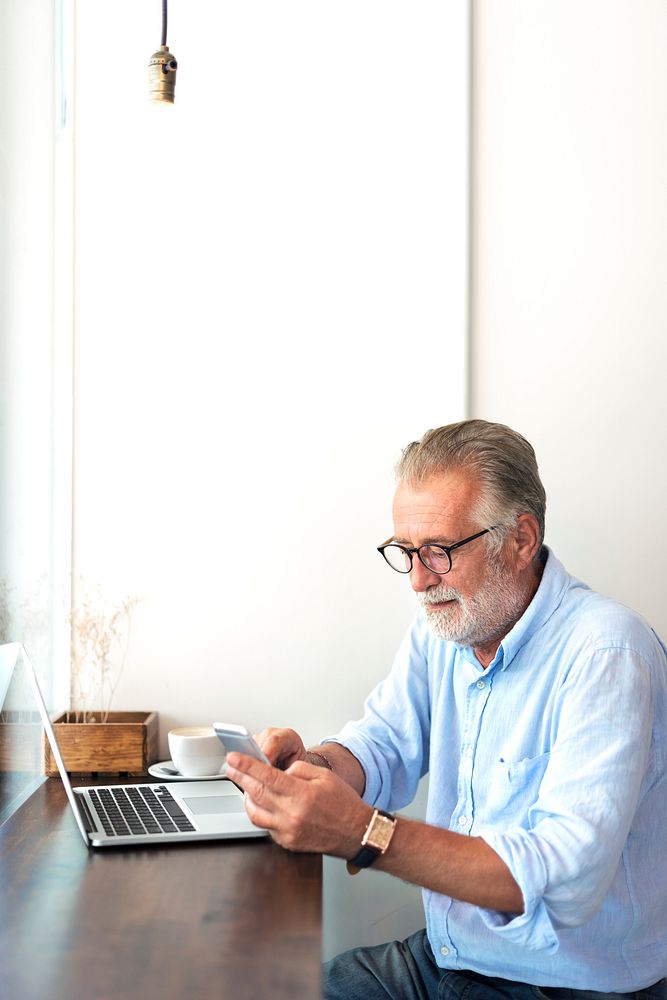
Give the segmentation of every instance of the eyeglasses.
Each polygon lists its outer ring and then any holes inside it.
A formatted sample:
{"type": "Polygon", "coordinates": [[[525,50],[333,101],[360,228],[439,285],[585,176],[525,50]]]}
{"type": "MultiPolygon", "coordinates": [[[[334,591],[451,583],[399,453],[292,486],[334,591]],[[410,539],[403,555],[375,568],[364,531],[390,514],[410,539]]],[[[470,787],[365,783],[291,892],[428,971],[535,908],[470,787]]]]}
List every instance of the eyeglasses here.
{"type": "Polygon", "coordinates": [[[495,530],[497,526],[493,526],[465,538],[449,546],[428,543],[414,548],[406,547],[390,541],[378,547],[377,551],[382,555],[390,567],[401,574],[409,574],[413,567],[413,554],[417,555],[421,563],[430,571],[439,575],[446,575],[452,568],[451,552],[465,545],[491,531],[495,530]]]}

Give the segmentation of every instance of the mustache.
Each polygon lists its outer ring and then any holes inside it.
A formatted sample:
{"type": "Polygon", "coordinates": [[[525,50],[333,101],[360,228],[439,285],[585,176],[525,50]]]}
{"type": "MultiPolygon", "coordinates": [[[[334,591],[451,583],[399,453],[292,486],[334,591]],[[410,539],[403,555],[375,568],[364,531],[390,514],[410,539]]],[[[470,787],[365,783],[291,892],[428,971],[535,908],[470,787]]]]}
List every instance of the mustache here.
{"type": "Polygon", "coordinates": [[[423,606],[440,603],[446,601],[460,601],[460,593],[454,588],[441,584],[435,586],[427,591],[418,593],[417,596],[420,604],[423,606]]]}

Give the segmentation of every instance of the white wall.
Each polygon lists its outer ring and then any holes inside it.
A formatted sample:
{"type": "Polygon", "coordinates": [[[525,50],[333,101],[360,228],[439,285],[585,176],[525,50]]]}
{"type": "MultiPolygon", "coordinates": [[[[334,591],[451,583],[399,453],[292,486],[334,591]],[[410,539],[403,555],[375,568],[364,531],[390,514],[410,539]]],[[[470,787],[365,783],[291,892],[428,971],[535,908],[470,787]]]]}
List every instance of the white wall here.
{"type": "Polygon", "coordinates": [[[667,5],[658,0],[629,3],[622,0],[477,0],[474,25],[473,320],[473,415],[505,421],[524,433],[536,448],[548,495],[547,539],[574,574],[646,614],[663,636],[667,635],[667,609],[662,569],[667,555],[664,526],[667,485],[667,394],[665,390],[667,307],[667,132],[664,125],[667,102],[667,5]]]}
{"type": "MultiPolygon", "coordinates": [[[[147,107],[147,61],[160,40],[159,3],[77,4],[76,404],[75,571],[116,599],[139,595],[127,665],[114,707],[159,710],[164,754],[170,726],[222,718],[251,726],[292,725],[311,743],[360,714],[365,694],[386,672],[414,608],[410,587],[386,568],[374,548],[390,533],[393,466],[403,445],[429,428],[463,416],[466,377],[467,139],[467,4],[345,1],[332,6],[300,0],[233,5],[210,2],[171,3],[168,41],[180,64],[174,109],[147,107]]],[[[327,950],[414,929],[422,912],[417,891],[377,875],[372,890],[327,865],[327,929],[327,950]]]]}
{"type": "Polygon", "coordinates": [[[431,425],[460,416],[463,408],[466,179],[465,35],[463,14],[444,16],[433,2],[415,18],[404,4],[347,4],[324,10],[305,2],[239,7],[207,3],[171,4],[169,42],[180,63],[176,107],[165,110],[146,107],[147,59],[159,39],[159,11],[118,3],[110,20],[103,4],[78,4],[77,97],[77,570],[120,596],[131,592],[142,597],[118,704],[159,708],[164,726],[222,715],[256,726],[294,722],[313,740],[358,711],[370,683],[383,674],[413,605],[408,589],[389,574],[374,548],[389,533],[393,465],[402,446],[431,425]],[[442,367],[446,392],[429,393],[424,358],[442,367]],[[108,51],[124,72],[101,73],[99,39],[102,22],[108,51]]]}

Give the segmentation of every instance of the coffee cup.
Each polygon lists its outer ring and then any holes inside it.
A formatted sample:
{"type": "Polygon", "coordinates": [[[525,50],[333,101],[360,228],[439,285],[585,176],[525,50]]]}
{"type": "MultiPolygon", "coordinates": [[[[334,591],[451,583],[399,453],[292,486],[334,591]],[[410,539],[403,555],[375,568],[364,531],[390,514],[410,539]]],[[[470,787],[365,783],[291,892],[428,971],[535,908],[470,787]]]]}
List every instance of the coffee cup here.
{"type": "Polygon", "coordinates": [[[225,748],[210,725],[173,728],[168,734],[168,741],[171,758],[176,768],[183,777],[198,777],[218,774],[225,760],[225,748]]]}

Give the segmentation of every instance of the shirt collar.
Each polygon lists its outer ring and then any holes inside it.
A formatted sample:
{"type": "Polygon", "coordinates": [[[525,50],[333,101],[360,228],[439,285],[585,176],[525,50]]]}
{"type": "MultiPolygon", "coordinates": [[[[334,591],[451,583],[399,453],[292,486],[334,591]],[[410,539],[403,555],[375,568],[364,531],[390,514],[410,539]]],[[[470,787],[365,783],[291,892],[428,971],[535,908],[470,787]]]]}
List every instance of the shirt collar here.
{"type": "Polygon", "coordinates": [[[560,605],[572,579],[562,564],[545,545],[546,562],[538,588],[532,600],[524,613],[514,626],[501,642],[503,649],[503,659],[502,668],[506,669],[519,651],[548,621],[560,605]]]}

